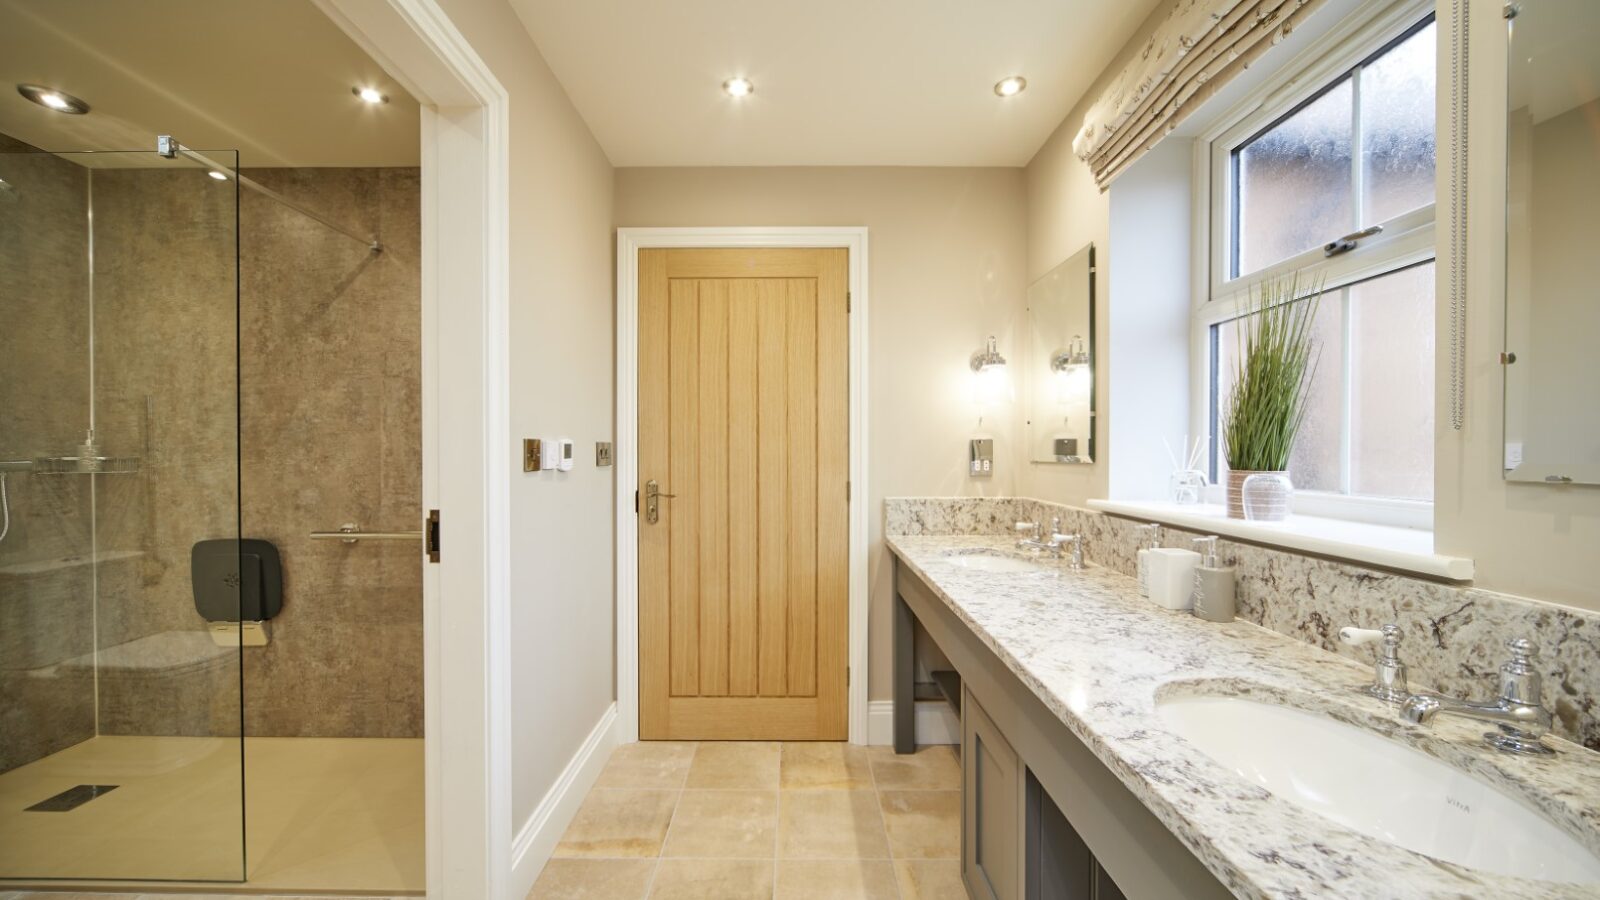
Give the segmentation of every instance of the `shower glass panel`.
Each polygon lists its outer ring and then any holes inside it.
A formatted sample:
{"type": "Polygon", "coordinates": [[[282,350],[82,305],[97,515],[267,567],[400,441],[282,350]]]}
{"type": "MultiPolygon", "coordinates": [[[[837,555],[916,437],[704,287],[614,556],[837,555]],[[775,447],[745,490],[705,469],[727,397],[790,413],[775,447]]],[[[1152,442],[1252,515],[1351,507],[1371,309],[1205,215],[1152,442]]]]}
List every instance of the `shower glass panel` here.
{"type": "MultiPolygon", "coordinates": [[[[53,879],[240,881],[245,876],[240,603],[239,538],[238,371],[238,196],[236,183],[190,160],[143,152],[46,153],[20,149],[0,157],[0,512],[0,879],[38,882],[53,879]],[[219,540],[220,561],[193,562],[196,543],[219,540]]],[[[211,151],[210,159],[236,169],[234,152],[211,151]]],[[[0,135],[0,148],[21,146],[0,135]]]]}

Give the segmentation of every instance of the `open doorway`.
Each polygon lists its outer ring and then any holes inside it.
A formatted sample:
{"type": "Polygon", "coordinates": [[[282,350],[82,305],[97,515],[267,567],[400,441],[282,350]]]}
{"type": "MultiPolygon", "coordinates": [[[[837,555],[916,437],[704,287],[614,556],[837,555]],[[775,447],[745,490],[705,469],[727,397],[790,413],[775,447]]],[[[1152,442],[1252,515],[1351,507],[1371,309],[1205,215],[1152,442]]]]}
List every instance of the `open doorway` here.
{"type": "Polygon", "coordinates": [[[0,431],[7,528],[0,545],[0,589],[12,610],[1,635],[0,877],[13,883],[135,880],[240,883],[252,890],[421,892],[425,889],[420,106],[312,3],[225,4],[164,0],[159,4],[16,2],[8,10],[5,77],[56,88],[89,108],[69,113],[19,93],[0,106],[0,178],[5,179],[6,283],[6,424],[0,431]],[[183,143],[157,150],[157,132],[183,143]]]}

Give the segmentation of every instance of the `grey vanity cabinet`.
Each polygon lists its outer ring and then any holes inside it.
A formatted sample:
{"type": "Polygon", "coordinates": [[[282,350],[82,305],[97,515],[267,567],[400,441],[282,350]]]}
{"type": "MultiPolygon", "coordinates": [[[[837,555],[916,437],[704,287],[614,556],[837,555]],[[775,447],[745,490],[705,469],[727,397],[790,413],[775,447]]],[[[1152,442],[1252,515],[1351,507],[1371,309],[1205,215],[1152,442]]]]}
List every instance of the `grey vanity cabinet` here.
{"type": "Polygon", "coordinates": [[[909,748],[915,745],[911,715],[915,666],[909,655],[911,625],[919,621],[960,677],[963,788],[961,870],[967,892],[973,900],[1115,900],[1125,895],[1140,900],[1229,900],[1233,895],[1080,739],[936,593],[917,573],[897,563],[896,740],[909,748]]]}
{"type": "Polygon", "coordinates": [[[1030,771],[1025,773],[1025,834],[1024,841],[1026,900],[1126,900],[1125,895],[1095,858],[1084,841],[1030,771]]]}
{"type": "Polygon", "coordinates": [[[962,873],[969,895],[976,900],[1023,900],[1023,840],[1024,836],[1023,795],[1023,768],[1019,758],[992,721],[967,691],[963,691],[961,708],[963,737],[962,741],[963,797],[962,873]]]}
{"type": "Polygon", "coordinates": [[[1079,835],[968,689],[961,696],[963,796],[962,874],[969,896],[977,900],[1123,900],[1123,896],[1079,835]]]}

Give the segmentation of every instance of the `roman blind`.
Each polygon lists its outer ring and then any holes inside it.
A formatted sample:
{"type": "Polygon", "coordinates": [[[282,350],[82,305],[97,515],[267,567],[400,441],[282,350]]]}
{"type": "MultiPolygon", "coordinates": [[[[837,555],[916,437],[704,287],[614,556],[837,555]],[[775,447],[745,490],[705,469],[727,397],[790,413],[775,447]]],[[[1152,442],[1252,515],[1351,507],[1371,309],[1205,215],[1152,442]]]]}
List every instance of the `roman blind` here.
{"type": "Polygon", "coordinates": [[[1088,164],[1102,191],[1124,170],[1179,125],[1187,115],[1292,32],[1324,0],[1172,0],[1167,16],[1143,43],[1139,51],[1090,108],[1073,142],[1074,153],[1088,164]]]}

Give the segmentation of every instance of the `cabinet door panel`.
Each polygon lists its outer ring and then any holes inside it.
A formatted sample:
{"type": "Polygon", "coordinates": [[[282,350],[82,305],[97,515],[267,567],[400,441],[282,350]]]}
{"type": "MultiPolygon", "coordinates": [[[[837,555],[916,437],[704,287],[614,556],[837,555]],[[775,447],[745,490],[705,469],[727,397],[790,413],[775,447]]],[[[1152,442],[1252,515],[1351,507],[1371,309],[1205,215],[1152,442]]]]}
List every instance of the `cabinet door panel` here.
{"type": "Polygon", "coordinates": [[[969,692],[963,692],[963,832],[962,871],[969,893],[979,900],[1022,900],[1023,825],[1022,818],[1022,769],[1016,754],[969,692]]]}

